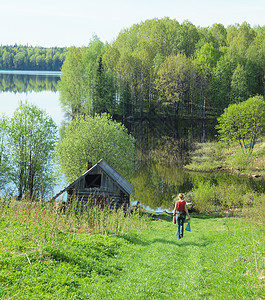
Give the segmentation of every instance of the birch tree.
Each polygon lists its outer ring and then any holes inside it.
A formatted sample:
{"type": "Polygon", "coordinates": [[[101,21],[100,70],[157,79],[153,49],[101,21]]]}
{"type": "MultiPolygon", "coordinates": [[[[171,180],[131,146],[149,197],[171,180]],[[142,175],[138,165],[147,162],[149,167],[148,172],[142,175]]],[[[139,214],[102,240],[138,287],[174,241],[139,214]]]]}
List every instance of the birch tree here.
{"type": "Polygon", "coordinates": [[[54,150],[57,137],[57,128],[52,118],[36,106],[21,102],[10,121],[8,141],[10,160],[10,166],[12,166],[12,180],[18,191],[18,200],[25,196],[29,196],[30,198],[43,197],[48,194],[52,187],[53,179],[52,161],[53,157],[53,150],[54,150]]]}
{"type": "Polygon", "coordinates": [[[9,183],[10,179],[10,165],[8,153],[8,147],[7,143],[8,135],[8,119],[4,116],[0,118],[0,191],[4,190],[7,184],[9,183]]]}
{"type": "Polygon", "coordinates": [[[264,135],[265,131],[265,104],[263,96],[256,96],[238,104],[233,104],[226,108],[224,112],[218,119],[218,123],[217,128],[220,142],[229,143],[234,142],[238,142],[244,152],[252,153],[254,147],[258,139],[264,135]]]}

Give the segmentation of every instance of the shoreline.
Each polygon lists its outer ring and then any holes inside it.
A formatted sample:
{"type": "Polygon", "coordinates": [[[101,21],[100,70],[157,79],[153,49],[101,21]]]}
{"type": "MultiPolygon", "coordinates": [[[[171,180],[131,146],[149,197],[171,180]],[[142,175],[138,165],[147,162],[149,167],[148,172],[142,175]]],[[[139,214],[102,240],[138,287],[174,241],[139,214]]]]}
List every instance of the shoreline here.
{"type": "Polygon", "coordinates": [[[255,147],[253,152],[251,155],[245,154],[237,147],[233,147],[227,148],[221,146],[216,142],[209,143],[205,143],[197,144],[195,148],[191,154],[191,163],[183,166],[184,170],[191,172],[209,173],[216,172],[225,173],[237,176],[240,176],[248,178],[265,178],[265,153],[263,153],[265,148],[265,143],[260,144],[255,147]]]}

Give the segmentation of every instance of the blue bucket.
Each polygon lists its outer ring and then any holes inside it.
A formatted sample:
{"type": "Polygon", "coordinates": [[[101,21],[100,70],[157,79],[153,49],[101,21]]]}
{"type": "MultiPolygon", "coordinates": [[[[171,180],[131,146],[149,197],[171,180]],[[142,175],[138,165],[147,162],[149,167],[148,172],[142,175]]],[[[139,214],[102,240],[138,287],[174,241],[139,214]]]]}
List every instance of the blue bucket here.
{"type": "Polygon", "coordinates": [[[191,231],[190,223],[189,221],[185,229],[187,231],[191,231]]]}

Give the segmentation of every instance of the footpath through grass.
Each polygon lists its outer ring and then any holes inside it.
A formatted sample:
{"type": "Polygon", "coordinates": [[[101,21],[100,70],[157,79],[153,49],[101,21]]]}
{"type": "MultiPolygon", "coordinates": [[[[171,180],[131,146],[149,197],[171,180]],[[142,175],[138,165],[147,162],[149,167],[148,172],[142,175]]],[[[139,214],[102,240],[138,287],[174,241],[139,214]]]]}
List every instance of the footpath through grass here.
{"type": "Polygon", "coordinates": [[[110,236],[79,234],[57,230],[52,240],[36,227],[37,232],[33,232],[30,224],[12,224],[3,215],[0,220],[0,299],[181,299],[185,298],[194,299],[264,299],[265,263],[264,225],[255,226],[243,218],[225,218],[199,215],[191,217],[191,232],[185,232],[184,239],[176,240],[176,226],[172,224],[171,217],[163,214],[155,216],[148,227],[140,230],[132,230],[127,234],[110,236]],[[25,230],[25,225],[29,231],[25,230]]]}
{"type": "Polygon", "coordinates": [[[132,247],[127,254],[128,263],[122,274],[113,282],[106,284],[96,292],[95,297],[104,297],[108,299],[181,299],[185,297],[192,299],[264,299],[264,269],[265,263],[264,258],[264,229],[253,227],[242,219],[232,218],[203,218],[199,217],[193,218],[191,223],[192,231],[186,232],[183,239],[177,240],[175,234],[175,227],[170,221],[154,220],[149,229],[135,235],[131,234],[126,237],[132,247]]]}

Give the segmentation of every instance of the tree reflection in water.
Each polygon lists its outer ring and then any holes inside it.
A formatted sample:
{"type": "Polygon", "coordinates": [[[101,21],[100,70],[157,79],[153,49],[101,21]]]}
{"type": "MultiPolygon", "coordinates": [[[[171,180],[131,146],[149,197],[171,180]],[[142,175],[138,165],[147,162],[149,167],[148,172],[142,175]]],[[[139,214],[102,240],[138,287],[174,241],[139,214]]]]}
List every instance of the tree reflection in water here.
{"type": "Polygon", "coordinates": [[[5,74],[0,73],[0,91],[7,92],[22,93],[36,91],[34,92],[47,91],[52,91],[57,92],[57,86],[60,76],[56,75],[58,72],[54,74],[57,76],[46,75],[16,74],[5,74]]]}
{"type": "Polygon", "coordinates": [[[128,128],[136,138],[137,142],[137,149],[138,157],[137,168],[134,175],[130,180],[134,187],[131,199],[133,201],[138,201],[141,205],[149,207],[154,210],[163,209],[173,209],[174,199],[179,192],[186,194],[186,198],[189,202],[193,200],[194,192],[201,188],[202,193],[201,197],[203,198],[207,188],[212,188],[211,202],[217,206],[225,203],[220,203],[220,199],[226,197],[232,203],[227,203],[230,207],[239,205],[238,198],[239,197],[249,193],[265,193],[265,184],[264,180],[250,179],[219,172],[203,173],[189,172],[183,169],[183,165],[189,162],[194,143],[211,141],[215,139],[215,135],[213,122],[207,122],[202,120],[192,121],[182,120],[177,122],[173,120],[162,121],[158,119],[151,120],[143,120],[129,124],[128,128]],[[228,191],[229,197],[224,193],[228,191]]]}

